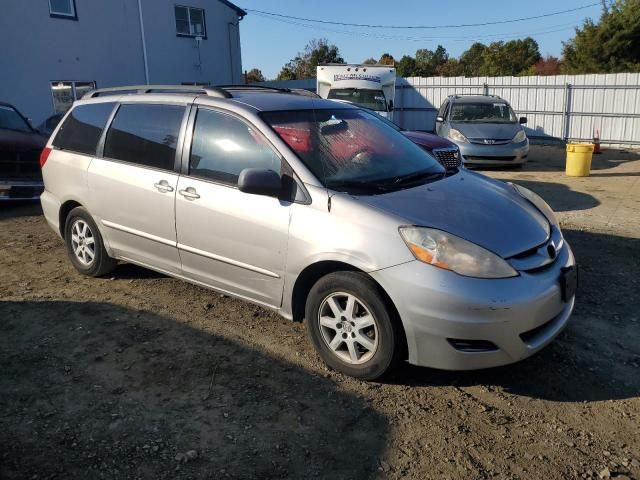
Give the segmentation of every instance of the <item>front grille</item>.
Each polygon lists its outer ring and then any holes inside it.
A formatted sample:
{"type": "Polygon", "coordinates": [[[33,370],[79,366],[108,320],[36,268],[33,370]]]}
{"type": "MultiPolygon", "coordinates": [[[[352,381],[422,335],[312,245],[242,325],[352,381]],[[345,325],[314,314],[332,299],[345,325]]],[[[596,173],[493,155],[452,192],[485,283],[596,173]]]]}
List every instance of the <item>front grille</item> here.
{"type": "Polygon", "coordinates": [[[485,139],[473,138],[469,138],[470,142],[475,144],[492,145],[502,145],[506,144],[511,143],[512,139],[485,139]]]}
{"type": "Polygon", "coordinates": [[[474,160],[479,161],[511,161],[515,159],[517,157],[513,156],[471,156],[467,155],[466,154],[465,159],[472,161],[474,160]]]}
{"type": "Polygon", "coordinates": [[[41,177],[41,171],[39,163],[40,150],[33,150],[24,152],[0,151],[0,178],[4,179],[21,178],[27,178],[32,179],[41,177]]]}
{"type": "Polygon", "coordinates": [[[540,245],[534,247],[518,253],[506,259],[516,270],[531,273],[539,272],[550,267],[561,253],[564,247],[564,240],[560,231],[555,227],[551,227],[549,238],[540,245]]]}
{"type": "Polygon", "coordinates": [[[448,170],[451,170],[459,167],[461,162],[460,157],[459,150],[456,148],[448,148],[446,149],[434,149],[432,152],[441,165],[448,170]]]}
{"type": "Polygon", "coordinates": [[[468,352],[472,353],[497,351],[498,347],[493,343],[489,341],[483,340],[471,340],[459,339],[447,338],[447,341],[457,350],[464,352],[468,352]]]}

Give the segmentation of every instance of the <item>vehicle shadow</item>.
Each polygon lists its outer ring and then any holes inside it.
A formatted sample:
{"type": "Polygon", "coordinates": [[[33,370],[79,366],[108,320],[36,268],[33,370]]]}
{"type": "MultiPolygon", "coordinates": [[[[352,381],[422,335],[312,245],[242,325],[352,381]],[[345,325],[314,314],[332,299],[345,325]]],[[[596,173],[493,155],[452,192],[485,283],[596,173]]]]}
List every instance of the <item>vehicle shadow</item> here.
{"type": "MultiPolygon", "coordinates": [[[[532,143],[527,163],[523,167],[523,172],[531,171],[532,172],[564,172],[566,165],[566,151],[564,142],[543,142],[537,141],[532,143]]],[[[592,154],[591,174],[596,175],[601,175],[624,164],[635,162],[640,160],[640,152],[633,150],[610,148],[603,146],[601,154],[592,154]]],[[[634,172],[625,172],[626,175],[634,172]]]]}
{"type": "Polygon", "coordinates": [[[167,278],[167,276],[159,272],[128,263],[119,263],[115,270],[109,276],[121,279],[142,280],[146,279],[167,278]]]}
{"type": "Polygon", "coordinates": [[[561,183],[525,180],[520,178],[513,178],[510,181],[526,188],[541,196],[551,207],[556,212],[561,212],[590,209],[598,206],[601,202],[595,197],[590,194],[572,190],[568,185],[561,183]]]}
{"type": "Polygon", "coordinates": [[[413,386],[463,386],[491,385],[498,386],[513,394],[532,398],[564,402],[578,402],[636,398],[640,396],[640,347],[637,341],[640,336],[640,318],[637,293],[640,275],[640,263],[632,261],[622,264],[618,259],[637,259],[640,255],[640,239],[567,230],[565,236],[571,245],[580,267],[580,282],[574,314],[566,330],[552,343],[533,357],[513,365],[491,369],[463,372],[448,372],[406,365],[388,379],[389,383],[413,386]]]}
{"type": "Polygon", "coordinates": [[[340,392],[332,382],[258,350],[189,326],[167,317],[106,303],[55,301],[0,301],[0,449],[0,478],[293,478],[375,478],[389,428],[386,419],[359,398],[340,392]],[[185,462],[175,455],[195,450],[198,457],[185,462]]]}
{"type": "Polygon", "coordinates": [[[0,205],[0,221],[5,219],[22,217],[39,216],[43,214],[40,202],[37,200],[24,201],[14,200],[9,201],[3,201],[0,205]]]}

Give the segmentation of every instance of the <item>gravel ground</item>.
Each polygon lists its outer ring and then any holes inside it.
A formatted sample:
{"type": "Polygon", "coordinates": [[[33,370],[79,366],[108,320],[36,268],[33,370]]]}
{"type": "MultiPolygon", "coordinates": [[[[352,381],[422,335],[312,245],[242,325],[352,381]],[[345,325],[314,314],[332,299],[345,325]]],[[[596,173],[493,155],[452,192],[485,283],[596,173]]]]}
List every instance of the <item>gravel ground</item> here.
{"type": "Polygon", "coordinates": [[[640,281],[640,154],[611,150],[596,158],[592,177],[570,180],[561,173],[563,153],[559,147],[535,146],[524,170],[485,172],[493,176],[518,182],[542,194],[556,210],[582,269],[578,302],[571,324],[554,343],[534,357],[515,365],[477,372],[445,372],[404,365],[383,383],[364,383],[327,370],[312,351],[301,324],[290,322],[258,307],[130,265],[120,265],[111,278],[91,279],[76,274],[66,258],[61,241],[49,230],[37,205],[0,205],[0,479],[139,478],[412,478],[515,478],[640,478],[640,321],[638,288],[640,281]]]}

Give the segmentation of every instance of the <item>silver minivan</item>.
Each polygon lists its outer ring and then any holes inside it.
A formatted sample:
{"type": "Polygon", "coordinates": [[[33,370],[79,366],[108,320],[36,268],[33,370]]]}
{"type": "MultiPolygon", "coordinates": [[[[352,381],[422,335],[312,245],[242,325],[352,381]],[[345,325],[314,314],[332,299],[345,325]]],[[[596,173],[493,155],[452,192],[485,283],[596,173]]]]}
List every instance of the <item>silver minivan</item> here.
{"type": "Polygon", "coordinates": [[[393,128],[350,105],[268,89],[233,87],[219,88],[143,86],[92,91],[74,105],[52,135],[41,158],[45,187],[41,200],[47,222],[65,242],[70,261],[79,272],[92,276],[106,275],[119,261],[130,262],[273,309],[289,319],[305,320],[311,342],[328,366],[361,379],[377,379],[400,361],[443,369],[475,369],[511,363],[532,355],[553,340],[566,325],[574,306],[577,275],[574,257],[549,206],[532,191],[461,169],[447,171],[431,156],[393,128]]]}
{"type": "Polygon", "coordinates": [[[528,121],[526,117],[517,118],[513,110],[507,101],[495,95],[451,95],[441,105],[436,118],[436,132],[439,136],[447,138],[458,146],[463,157],[465,166],[520,166],[525,163],[529,152],[529,141],[522,125],[528,121]]]}

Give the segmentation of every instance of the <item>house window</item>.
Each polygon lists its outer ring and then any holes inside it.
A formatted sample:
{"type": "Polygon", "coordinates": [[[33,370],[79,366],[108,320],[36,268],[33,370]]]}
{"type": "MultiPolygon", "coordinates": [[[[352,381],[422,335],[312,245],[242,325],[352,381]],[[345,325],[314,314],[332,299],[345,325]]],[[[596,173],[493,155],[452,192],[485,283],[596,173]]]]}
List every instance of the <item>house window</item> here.
{"type": "Polygon", "coordinates": [[[201,37],[206,38],[205,13],[203,9],[176,5],[175,7],[176,29],[177,35],[182,36],[201,37]]]}
{"type": "Polygon", "coordinates": [[[77,19],[75,4],[75,0],[49,0],[50,16],[60,18],[77,19]]]}
{"type": "Polygon", "coordinates": [[[85,93],[96,88],[96,82],[92,81],[88,82],[84,81],[51,81],[51,89],[53,100],[54,109],[55,113],[65,113],[71,106],[75,100],[81,99],[85,93]]]}

